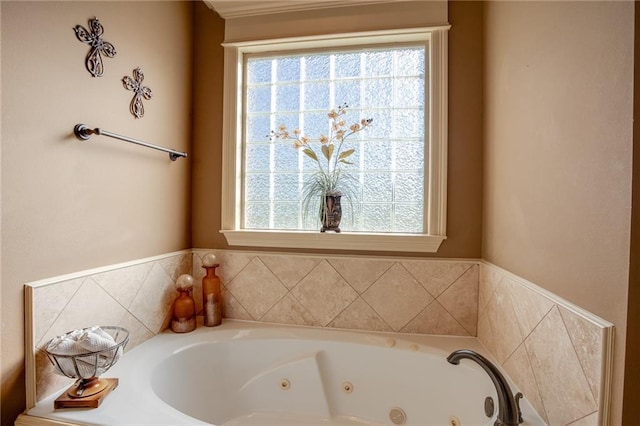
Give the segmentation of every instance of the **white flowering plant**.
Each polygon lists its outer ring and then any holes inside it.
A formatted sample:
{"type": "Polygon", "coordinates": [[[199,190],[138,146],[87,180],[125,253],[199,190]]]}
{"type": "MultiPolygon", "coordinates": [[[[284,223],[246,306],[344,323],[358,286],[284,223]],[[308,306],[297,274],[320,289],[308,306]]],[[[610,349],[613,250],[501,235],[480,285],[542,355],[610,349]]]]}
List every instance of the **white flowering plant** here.
{"type": "Polygon", "coordinates": [[[311,205],[315,205],[316,201],[321,201],[321,216],[327,208],[326,201],[326,196],[344,196],[351,203],[352,198],[355,198],[354,179],[343,167],[354,164],[348,160],[357,150],[346,140],[351,136],[367,128],[373,122],[372,118],[363,119],[348,126],[344,118],[348,110],[348,105],[344,103],[336,109],[332,109],[328,114],[330,129],[328,135],[322,134],[316,139],[303,135],[300,129],[289,131],[285,125],[280,125],[277,130],[270,131],[270,138],[292,141],[295,149],[300,150],[317,164],[318,168],[303,185],[303,211],[306,216],[311,205]]]}

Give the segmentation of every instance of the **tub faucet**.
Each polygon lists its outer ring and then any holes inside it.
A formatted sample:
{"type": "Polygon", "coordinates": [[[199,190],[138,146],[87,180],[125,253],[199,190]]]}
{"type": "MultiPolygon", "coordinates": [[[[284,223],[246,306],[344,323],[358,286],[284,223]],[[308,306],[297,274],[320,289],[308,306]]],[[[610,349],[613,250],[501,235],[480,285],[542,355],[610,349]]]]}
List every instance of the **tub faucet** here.
{"type": "Polygon", "coordinates": [[[474,351],[466,349],[461,349],[453,352],[447,357],[447,361],[452,364],[458,365],[461,359],[469,359],[480,365],[490,377],[496,389],[498,397],[498,414],[494,426],[517,426],[523,422],[521,411],[519,405],[519,400],[523,395],[519,391],[514,397],[506,380],[497,367],[483,356],[474,351]]]}

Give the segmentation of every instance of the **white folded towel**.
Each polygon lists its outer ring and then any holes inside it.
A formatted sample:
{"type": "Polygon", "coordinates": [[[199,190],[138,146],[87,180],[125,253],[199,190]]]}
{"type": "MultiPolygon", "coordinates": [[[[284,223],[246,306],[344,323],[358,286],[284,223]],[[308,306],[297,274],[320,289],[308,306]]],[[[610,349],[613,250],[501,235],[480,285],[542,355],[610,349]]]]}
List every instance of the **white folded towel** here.
{"type": "Polygon", "coordinates": [[[54,338],[47,346],[45,350],[54,356],[60,368],[60,374],[71,377],[88,378],[100,375],[114,363],[118,360],[122,353],[122,346],[108,350],[117,344],[112,336],[98,326],[73,331],[54,338]],[[81,355],[100,351],[105,351],[98,354],[85,356],[81,355]],[[69,355],[78,355],[73,358],[69,355]]]}

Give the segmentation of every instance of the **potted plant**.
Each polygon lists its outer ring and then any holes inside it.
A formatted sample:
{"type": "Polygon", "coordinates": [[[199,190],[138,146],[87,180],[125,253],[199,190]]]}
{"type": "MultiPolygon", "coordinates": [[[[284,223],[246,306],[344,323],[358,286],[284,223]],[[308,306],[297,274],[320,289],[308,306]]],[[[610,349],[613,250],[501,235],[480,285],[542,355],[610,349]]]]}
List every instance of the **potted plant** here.
{"type": "Polygon", "coordinates": [[[347,126],[344,117],[349,106],[345,103],[336,110],[332,109],[328,114],[330,125],[329,135],[321,135],[315,140],[303,134],[298,128],[290,132],[285,125],[280,125],[277,131],[271,131],[271,138],[286,140],[292,140],[294,149],[299,149],[316,163],[319,168],[304,182],[303,191],[303,215],[307,217],[310,207],[320,202],[319,218],[322,224],[321,232],[329,231],[340,232],[339,226],[342,215],[341,198],[344,197],[351,203],[356,196],[354,188],[354,177],[342,168],[352,164],[348,159],[355,152],[355,148],[350,146],[347,140],[350,136],[368,127],[372,121],[371,117],[347,126]]]}

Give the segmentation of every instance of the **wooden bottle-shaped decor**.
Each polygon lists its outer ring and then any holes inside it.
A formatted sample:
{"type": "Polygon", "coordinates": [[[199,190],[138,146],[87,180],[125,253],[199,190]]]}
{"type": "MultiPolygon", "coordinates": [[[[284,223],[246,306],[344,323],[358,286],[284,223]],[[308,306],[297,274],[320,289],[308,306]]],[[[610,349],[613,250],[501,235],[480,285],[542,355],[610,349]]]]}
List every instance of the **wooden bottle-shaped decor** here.
{"type": "Polygon", "coordinates": [[[207,272],[202,282],[203,300],[203,322],[205,326],[216,326],[221,324],[222,318],[222,303],[220,279],[216,275],[216,269],[219,265],[217,258],[214,254],[210,253],[203,257],[203,267],[207,272]]]}
{"type": "Polygon", "coordinates": [[[176,285],[179,295],[174,302],[172,315],[171,328],[173,332],[180,333],[189,332],[195,330],[196,326],[196,313],[195,302],[191,294],[194,282],[192,275],[184,274],[179,276],[176,282],[176,285]]]}

